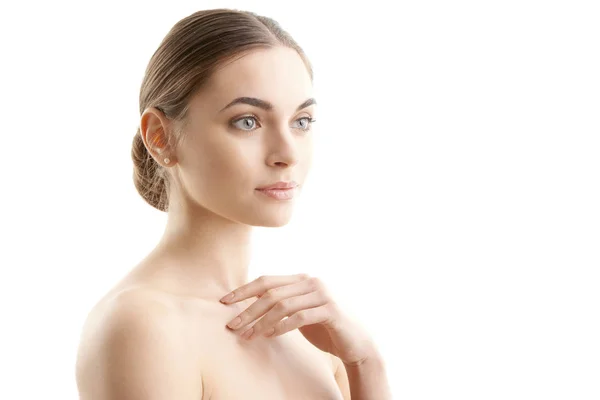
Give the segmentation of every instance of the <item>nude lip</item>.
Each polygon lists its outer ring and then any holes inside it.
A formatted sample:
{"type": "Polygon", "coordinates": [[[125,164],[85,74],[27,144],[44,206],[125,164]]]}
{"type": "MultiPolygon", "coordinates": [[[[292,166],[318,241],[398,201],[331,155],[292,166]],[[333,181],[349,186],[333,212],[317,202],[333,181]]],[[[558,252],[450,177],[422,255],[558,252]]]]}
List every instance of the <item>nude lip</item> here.
{"type": "Polygon", "coordinates": [[[279,200],[288,200],[293,198],[295,194],[295,191],[296,187],[292,188],[286,189],[255,189],[258,191],[272,198],[279,200]]]}
{"type": "Polygon", "coordinates": [[[294,181],[287,182],[281,181],[280,181],[273,184],[267,186],[256,188],[259,190],[284,189],[289,189],[298,186],[298,185],[299,184],[294,181]]]}

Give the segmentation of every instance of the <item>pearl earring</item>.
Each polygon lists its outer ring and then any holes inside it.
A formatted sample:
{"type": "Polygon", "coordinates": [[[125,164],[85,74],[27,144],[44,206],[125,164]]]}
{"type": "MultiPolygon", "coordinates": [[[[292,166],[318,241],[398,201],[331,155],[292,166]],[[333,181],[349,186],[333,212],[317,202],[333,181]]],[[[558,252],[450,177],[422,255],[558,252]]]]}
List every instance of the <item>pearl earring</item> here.
{"type": "Polygon", "coordinates": [[[164,160],[165,164],[167,164],[171,161],[170,160],[169,158],[165,158],[164,160]]]}

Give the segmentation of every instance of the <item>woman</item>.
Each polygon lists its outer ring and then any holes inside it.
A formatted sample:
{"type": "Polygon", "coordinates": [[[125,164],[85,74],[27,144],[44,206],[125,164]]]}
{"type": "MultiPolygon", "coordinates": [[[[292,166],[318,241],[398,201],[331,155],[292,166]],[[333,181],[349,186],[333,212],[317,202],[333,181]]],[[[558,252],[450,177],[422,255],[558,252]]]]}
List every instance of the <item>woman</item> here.
{"type": "Polygon", "coordinates": [[[82,332],[77,361],[77,383],[81,399],[180,399],[389,399],[383,361],[371,338],[345,315],[318,279],[302,274],[287,276],[264,276],[254,281],[247,281],[252,226],[278,227],[286,224],[291,217],[293,200],[301,190],[311,164],[313,123],[317,106],[312,94],[312,68],[304,52],[274,20],[248,12],[219,9],[197,12],[181,20],[169,31],[150,61],[140,90],[140,126],[133,140],[134,182],[139,193],[151,206],[168,213],[167,227],[157,246],[93,307],[82,332]],[[224,299],[229,292],[235,296],[228,303],[224,299]],[[232,325],[239,315],[242,323],[232,325]]]}

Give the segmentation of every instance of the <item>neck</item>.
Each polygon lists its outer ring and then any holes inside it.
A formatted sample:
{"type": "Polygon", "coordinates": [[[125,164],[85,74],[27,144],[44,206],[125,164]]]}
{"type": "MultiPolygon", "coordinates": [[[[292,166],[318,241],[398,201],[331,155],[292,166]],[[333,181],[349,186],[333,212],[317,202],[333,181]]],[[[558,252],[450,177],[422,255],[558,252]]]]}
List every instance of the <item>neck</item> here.
{"type": "Polygon", "coordinates": [[[187,295],[206,298],[218,298],[246,283],[248,279],[248,266],[250,262],[252,226],[239,223],[226,219],[204,208],[183,207],[181,203],[173,202],[168,213],[168,221],[163,236],[148,258],[150,262],[147,263],[152,281],[157,282],[162,286],[187,295]]]}

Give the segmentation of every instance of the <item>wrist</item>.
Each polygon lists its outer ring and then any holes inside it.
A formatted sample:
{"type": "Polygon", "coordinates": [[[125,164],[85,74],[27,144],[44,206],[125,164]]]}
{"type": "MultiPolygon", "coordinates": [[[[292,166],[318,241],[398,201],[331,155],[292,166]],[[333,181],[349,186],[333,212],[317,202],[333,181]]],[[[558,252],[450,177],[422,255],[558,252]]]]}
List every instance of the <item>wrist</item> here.
{"type": "Polygon", "coordinates": [[[346,368],[359,368],[367,366],[376,365],[383,365],[383,359],[375,347],[374,346],[367,356],[357,361],[348,362],[341,360],[346,368]]]}

